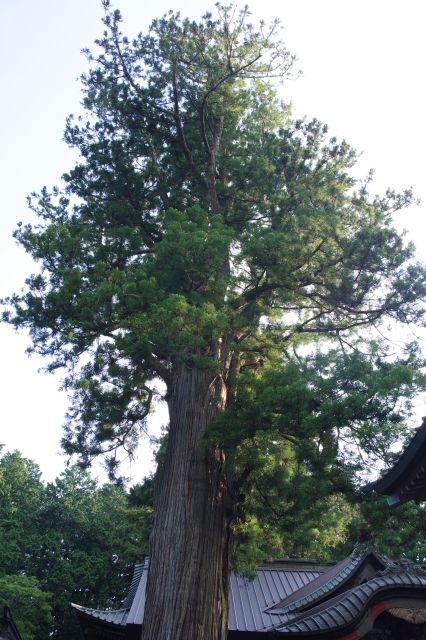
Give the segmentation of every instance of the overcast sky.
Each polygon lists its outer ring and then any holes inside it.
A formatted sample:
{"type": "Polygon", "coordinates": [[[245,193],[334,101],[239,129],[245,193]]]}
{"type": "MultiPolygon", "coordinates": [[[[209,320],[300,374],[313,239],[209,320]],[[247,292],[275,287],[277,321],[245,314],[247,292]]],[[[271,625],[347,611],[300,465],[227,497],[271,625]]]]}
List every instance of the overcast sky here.
{"type": "MultiPolygon", "coordinates": [[[[280,18],[284,27],[284,38],[303,72],[301,79],[285,83],[283,96],[300,116],[317,117],[329,125],[331,135],[343,137],[363,153],[358,170],[364,176],[371,166],[376,169],[374,191],[383,192],[388,185],[400,189],[411,186],[424,203],[403,213],[397,223],[417,245],[419,258],[426,259],[425,203],[426,95],[425,85],[426,41],[424,34],[426,7],[424,0],[304,0],[257,0],[249,3],[255,18],[280,18]]],[[[61,139],[67,114],[80,112],[80,90],[77,78],[86,68],[86,61],[80,51],[102,33],[102,8],[99,0],[3,0],[0,30],[0,60],[2,75],[0,171],[1,190],[0,245],[0,298],[19,289],[32,268],[31,261],[10,237],[18,221],[30,221],[30,214],[26,207],[26,195],[42,186],[60,185],[60,175],[72,165],[74,155],[61,139]]],[[[58,391],[59,379],[37,372],[43,362],[25,355],[26,337],[0,325],[0,381],[1,401],[0,441],[9,450],[18,449],[41,466],[45,479],[54,479],[66,462],[59,454],[59,443],[67,398],[58,391]]],[[[213,7],[213,3],[196,3],[190,0],[174,1],[116,0],[115,6],[123,12],[125,33],[132,35],[147,28],[151,20],[171,8],[193,18],[213,7]]],[[[138,461],[124,471],[138,482],[151,464],[151,453],[144,447],[138,461]]],[[[160,410],[155,423],[165,422],[165,412],[160,410]]]]}

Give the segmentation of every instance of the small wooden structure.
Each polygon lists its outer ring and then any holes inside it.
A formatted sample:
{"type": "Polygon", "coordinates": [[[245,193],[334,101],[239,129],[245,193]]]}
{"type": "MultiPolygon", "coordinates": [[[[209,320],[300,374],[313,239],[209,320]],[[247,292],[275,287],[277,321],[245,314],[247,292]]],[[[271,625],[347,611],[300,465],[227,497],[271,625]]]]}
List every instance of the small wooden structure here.
{"type": "Polygon", "coordinates": [[[374,491],[388,496],[387,500],[390,505],[397,505],[412,500],[418,500],[422,501],[426,500],[426,418],[423,418],[422,424],[416,431],[414,436],[408,445],[401,454],[396,462],[382,477],[375,481],[370,483],[363,488],[364,492],[374,491]]]}

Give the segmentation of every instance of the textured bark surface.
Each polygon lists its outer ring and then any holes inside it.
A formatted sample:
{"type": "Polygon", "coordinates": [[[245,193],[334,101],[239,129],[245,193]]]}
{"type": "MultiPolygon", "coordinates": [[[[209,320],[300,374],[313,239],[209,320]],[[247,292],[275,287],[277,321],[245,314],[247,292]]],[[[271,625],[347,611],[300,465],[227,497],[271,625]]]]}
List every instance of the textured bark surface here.
{"type": "Polygon", "coordinates": [[[170,429],[166,457],[157,480],[154,529],[152,535],[150,567],[142,640],[225,640],[227,632],[228,582],[230,559],[230,537],[232,508],[225,474],[223,453],[218,449],[206,449],[202,442],[202,438],[210,421],[225,404],[225,390],[212,373],[182,366],[175,378],[169,395],[170,429]]]}

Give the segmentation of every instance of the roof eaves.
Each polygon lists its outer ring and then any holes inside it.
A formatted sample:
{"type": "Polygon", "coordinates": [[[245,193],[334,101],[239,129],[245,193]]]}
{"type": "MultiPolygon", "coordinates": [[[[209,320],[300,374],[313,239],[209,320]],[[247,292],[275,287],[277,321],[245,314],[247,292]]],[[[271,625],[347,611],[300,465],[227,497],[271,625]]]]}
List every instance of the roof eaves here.
{"type": "Polygon", "coordinates": [[[77,612],[79,614],[86,618],[95,619],[109,625],[117,627],[126,627],[129,609],[107,610],[96,609],[82,606],[71,602],[71,605],[77,612]]]}
{"type": "Polygon", "coordinates": [[[400,593],[410,593],[414,589],[418,591],[419,587],[426,595],[426,577],[404,573],[390,574],[377,577],[334,598],[283,624],[281,623],[267,630],[283,633],[294,634],[313,632],[317,626],[317,632],[325,632],[338,631],[356,625],[365,614],[367,609],[372,601],[380,597],[381,593],[388,591],[390,595],[396,590],[400,593]],[[330,621],[324,626],[325,619],[330,621]]]}
{"type": "Polygon", "coordinates": [[[375,490],[379,493],[383,493],[391,496],[395,495],[394,487],[398,482],[402,482],[410,472],[410,468],[417,458],[426,452],[426,417],[424,417],[421,425],[417,428],[415,433],[410,442],[401,453],[395,464],[381,477],[363,486],[361,490],[365,493],[375,490]]]}
{"type": "MultiPolygon", "coordinates": [[[[338,573],[333,573],[338,566],[337,564],[315,580],[322,583],[316,588],[313,584],[313,590],[309,591],[298,598],[297,591],[293,594],[279,603],[275,604],[265,610],[270,613],[285,614],[295,612],[314,604],[316,601],[320,600],[337,589],[349,579],[356,571],[361,566],[362,562],[370,556],[372,556],[381,563],[385,568],[386,562],[374,552],[370,550],[366,550],[361,553],[359,549],[355,549],[349,557],[339,563],[343,565],[338,573]],[[331,578],[327,579],[327,574],[331,574],[331,578]],[[290,600],[287,604],[286,605],[286,600],[290,600]]],[[[301,589],[306,590],[305,587],[301,589]]]]}

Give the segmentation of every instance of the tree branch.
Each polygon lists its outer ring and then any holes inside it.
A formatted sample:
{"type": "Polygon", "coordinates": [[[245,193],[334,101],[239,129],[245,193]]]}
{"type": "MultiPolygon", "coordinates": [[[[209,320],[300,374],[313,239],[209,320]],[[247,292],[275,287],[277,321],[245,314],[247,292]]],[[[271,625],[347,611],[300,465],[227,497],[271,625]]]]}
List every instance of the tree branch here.
{"type": "Polygon", "coordinates": [[[202,136],[205,147],[207,152],[210,156],[211,151],[209,143],[207,137],[205,123],[205,112],[208,98],[217,90],[220,86],[231,78],[236,76],[240,73],[254,64],[257,60],[261,58],[260,52],[255,58],[245,65],[231,71],[221,78],[207,91],[202,100],[200,108],[200,119],[202,136]]]}
{"type": "Polygon", "coordinates": [[[179,140],[182,146],[183,152],[193,175],[205,191],[208,191],[208,186],[205,180],[197,168],[193,160],[191,152],[188,146],[184,132],[180,113],[179,102],[179,98],[177,86],[177,61],[175,58],[172,63],[172,85],[174,108],[174,119],[178,134],[179,140]]]}

